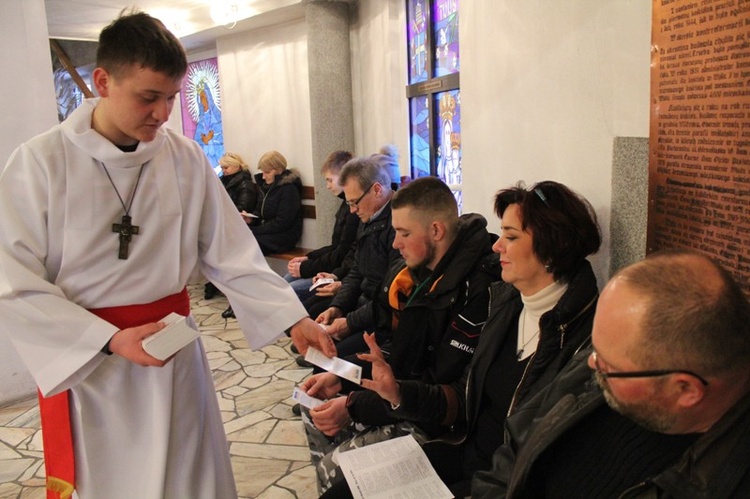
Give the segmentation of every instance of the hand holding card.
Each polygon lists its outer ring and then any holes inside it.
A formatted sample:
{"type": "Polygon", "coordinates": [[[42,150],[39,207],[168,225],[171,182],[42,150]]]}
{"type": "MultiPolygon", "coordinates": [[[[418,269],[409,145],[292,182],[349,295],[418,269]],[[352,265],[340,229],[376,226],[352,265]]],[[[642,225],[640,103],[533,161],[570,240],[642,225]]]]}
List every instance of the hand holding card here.
{"type": "Polygon", "coordinates": [[[326,357],[322,352],[312,347],[309,347],[305,359],[305,360],[320,367],[325,370],[340,377],[353,382],[357,384],[361,384],[362,371],[362,367],[337,357],[331,358],[326,357]]]}
{"type": "Polygon", "coordinates": [[[335,279],[331,278],[320,278],[314,283],[312,285],[309,289],[309,291],[312,291],[318,287],[333,283],[335,279]]]}

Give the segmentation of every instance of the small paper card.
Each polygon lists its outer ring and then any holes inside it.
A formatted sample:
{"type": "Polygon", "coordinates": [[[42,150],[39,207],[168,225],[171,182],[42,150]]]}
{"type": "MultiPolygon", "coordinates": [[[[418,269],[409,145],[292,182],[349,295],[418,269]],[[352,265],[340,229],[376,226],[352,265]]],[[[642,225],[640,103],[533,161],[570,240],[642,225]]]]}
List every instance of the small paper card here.
{"type": "Polygon", "coordinates": [[[329,284],[334,282],[334,278],[323,278],[319,279],[314,283],[310,286],[309,291],[312,291],[318,287],[329,284]]]}
{"type": "Polygon", "coordinates": [[[331,358],[326,357],[322,352],[310,346],[306,352],[305,360],[320,367],[325,370],[345,379],[349,380],[357,384],[361,384],[362,367],[344,360],[337,357],[331,358]]]}
{"type": "Polygon", "coordinates": [[[175,313],[172,313],[160,320],[167,324],[162,330],[148,337],[142,341],[142,345],[145,351],[150,355],[160,360],[165,360],[193,341],[199,336],[199,332],[189,326],[186,321],[185,317],[175,313]]]}
{"type": "Polygon", "coordinates": [[[249,213],[244,210],[239,213],[243,216],[253,218],[258,218],[258,216],[252,213],[249,213]]]}
{"type": "Polygon", "coordinates": [[[324,401],[308,395],[298,387],[294,387],[292,398],[303,406],[309,409],[313,409],[318,406],[324,403],[324,401]]]}

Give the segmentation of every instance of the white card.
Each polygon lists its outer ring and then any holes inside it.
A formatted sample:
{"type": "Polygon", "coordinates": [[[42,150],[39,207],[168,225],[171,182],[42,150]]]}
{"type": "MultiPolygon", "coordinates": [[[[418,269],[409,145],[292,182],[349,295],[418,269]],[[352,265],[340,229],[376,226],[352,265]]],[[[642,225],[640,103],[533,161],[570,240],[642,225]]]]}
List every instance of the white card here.
{"type": "Polygon", "coordinates": [[[314,284],[312,284],[308,291],[312,291],[318,287],[329,284],[334,282],[334,278],[320,278],[322,279],[318,279],[314,284]]]}
{"type": "Polygon", "coordinates": [[[325,370],[345,379],[349,380],[357,384],[361,384],[362,367],[344,360],[337,357],[331,358],[326,357],[322,352],[314,348],[310,347],[306,352],[305,360],[320,367],[325,370]]]}
{"type": "Polygon", "coordinates": [[[293,391],[292,398],[303,406],[309,409],[313,409],[318,406],[324,403],[324,401],[308,395],[297,386],[295,386],[293,391]]]}
{"type": "Polygon", "coordinates": [[[148,337],[142,341],[142,345],[145,351],[150,355],[160,360],[165,360],[193,341],[199,336],[199,332],[189,326],[186,321],[184,316],[174,313],[172,313],[160,320],[167,324],[162,330],[148,337]]]}

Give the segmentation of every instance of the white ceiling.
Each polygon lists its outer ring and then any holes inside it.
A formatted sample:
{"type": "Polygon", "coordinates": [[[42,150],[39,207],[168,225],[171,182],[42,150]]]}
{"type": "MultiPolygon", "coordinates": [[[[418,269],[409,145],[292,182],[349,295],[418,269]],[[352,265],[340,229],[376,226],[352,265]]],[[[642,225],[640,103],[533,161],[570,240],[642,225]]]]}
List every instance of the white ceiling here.
{"type": "Polygon", "coordinates": [[[304,15],[304,0],[133,0],[129,2],[125,0],[44,0],[50,39],[97,41],[100,30],[117,18],[122,10],[134,7],[162,20],[182,41],[187,51],[190,52],[211,46],[217,37],[279,23],[304,15]],[[218,25],[212,20],[211,9],[225,5],[241,20],[225,25],[218,25]]]}

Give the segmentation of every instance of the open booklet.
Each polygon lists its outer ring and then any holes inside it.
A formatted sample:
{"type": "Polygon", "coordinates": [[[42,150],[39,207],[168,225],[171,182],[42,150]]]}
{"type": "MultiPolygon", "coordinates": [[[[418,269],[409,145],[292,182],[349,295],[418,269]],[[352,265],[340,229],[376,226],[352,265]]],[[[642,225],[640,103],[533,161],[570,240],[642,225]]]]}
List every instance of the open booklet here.
{"type": "Polygon", "coordinates": [[[441,481],[426,455],[413,436],[409,435],[369,445],[338,454],[338,461],[354,498],[361,499],[419,499],[423,498],[438,499],[454,497],[445,484],[441,481]]]}

